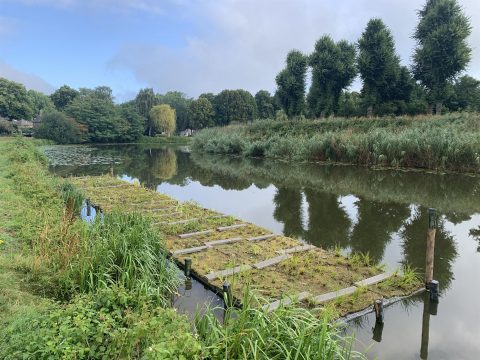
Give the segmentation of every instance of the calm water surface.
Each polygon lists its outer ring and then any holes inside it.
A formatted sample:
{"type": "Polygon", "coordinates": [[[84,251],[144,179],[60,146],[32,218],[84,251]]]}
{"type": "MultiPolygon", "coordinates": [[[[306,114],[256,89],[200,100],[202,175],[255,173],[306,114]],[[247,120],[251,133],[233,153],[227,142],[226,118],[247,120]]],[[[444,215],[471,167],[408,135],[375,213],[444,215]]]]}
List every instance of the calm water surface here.
{"type": "MultiPolygon", "coordinates": [[[[390,270],[408,263],[422,272],[424,268],[428,206],[436,208],[440,215],[436,239],[434,278],[440,282],[441,298],[437,309],[432,309],[422,294],[386,308],[384,328],[375,327],[375,315],[368,314],[351,322],[347,331],[356,334],[359,350],[368,347],[368,357],[384,359],[478,359],[480,355],[480,311],[478,306],[480,291],[480,178],[460,175],[442,175],[411,172],[371,170],[348,166],[326,166],[204,155],[189,153],[186,148],[170,148],[125,145],[121,146],[67,146],[47,147],[46,151],[50,158],[52,171],[63,176],[107,173],[112,167],[116,175],[130,181],[136,181],[181,200],[193,200],[205,207],[236,216],[279,233],[298,238],[325,248],[340,247],[346,252],[368,252],[375,261],[384,262],[390,270]]],[[[219,301],[199,284],[194,282],[191,289],[181,288],[182,296],[176,300],[177,306],[192,311],[199,299],[208,299],[218,305],[219,301]]]]}

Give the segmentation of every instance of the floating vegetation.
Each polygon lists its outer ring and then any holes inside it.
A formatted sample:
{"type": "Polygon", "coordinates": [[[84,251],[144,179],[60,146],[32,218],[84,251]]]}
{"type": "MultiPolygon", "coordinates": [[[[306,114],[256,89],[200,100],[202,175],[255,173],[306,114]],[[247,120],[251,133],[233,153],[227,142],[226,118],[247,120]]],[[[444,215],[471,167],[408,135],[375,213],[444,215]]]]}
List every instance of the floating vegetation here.
{"type": "Polygon", "coordinates": [[[192,260],[192,272],[206,283],[220,291],[225,280],[229,282],[234,296],[241,299],[245,286],[269,301],[308,293],[312,296],[302,296],[304,307],[318,306],[322,294],[328,295],[321,306],[333,306],[340,315],[368,307],[376,299],[409,294],[422,286],[421,281],[412,275],[410,270],[404,272],[405,278],[397,273],[380,275],[384,272],[382,265],[375,264],[368,253],[354,253],[345,258],[339,251],[327,251],[285,236],[273,234],[266,229],[204,208],[192,202],[181,202],[137,184],[130,184],[111,176],[71,178],[73,183],[84,190],[88,198],[106,212],[141,213],[151,219],[154,228],[165,235],[166,247],[180,265],[188,258],[192,260]],[[368,282],[372,278],[382,280],[368,282]]]}
{"type": "Polygon", "coordinates": [[[122,160],[121,156],[109,155],[99,155],[97,152],[98,149],[94,147],[73,145],[57,145],[55,146],[45,146],[43,149],[44,153],[48,156],[50,166],[77,166],[100,165],[120,164],[122,160]]]}

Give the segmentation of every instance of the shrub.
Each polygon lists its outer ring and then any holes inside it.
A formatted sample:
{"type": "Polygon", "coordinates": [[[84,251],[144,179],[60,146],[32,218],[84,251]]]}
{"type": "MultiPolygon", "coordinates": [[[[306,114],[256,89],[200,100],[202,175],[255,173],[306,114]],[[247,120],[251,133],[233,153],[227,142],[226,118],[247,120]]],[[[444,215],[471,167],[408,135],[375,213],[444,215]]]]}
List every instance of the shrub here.
{"type": "Polygon", "coordinates": [[[12,121],[5,120],[7,119],[0,118],[0,134],[9,135],[13,133],[14,132],[14,128],[11,122],[12,121]]]}
{"type": "Polygon", "coordinates": [[[121,288],[104,289],[95,294],[77,296],[67,305],[53,304],[47,309],[39,313],[29,312],[17,317],[0,335],[0,352],[4,359],[154,359],[194,359],[199,357],[201,346],[190,332],[190,325],[186,319],[177,315],[174,310],[155,307],[147,298],[138,296],[121,288]]]}
{"type": "Polygon", "coordinates": [[[80,125],[73,120],[62,113],[57,111],[52,111],[42,115],[42,121],[38,129],[34,131],[34,136],[38,138],[50,139],[60,144],[64,144],[77,143],[81,142],[81,137],[82,133],[80,125]]]}

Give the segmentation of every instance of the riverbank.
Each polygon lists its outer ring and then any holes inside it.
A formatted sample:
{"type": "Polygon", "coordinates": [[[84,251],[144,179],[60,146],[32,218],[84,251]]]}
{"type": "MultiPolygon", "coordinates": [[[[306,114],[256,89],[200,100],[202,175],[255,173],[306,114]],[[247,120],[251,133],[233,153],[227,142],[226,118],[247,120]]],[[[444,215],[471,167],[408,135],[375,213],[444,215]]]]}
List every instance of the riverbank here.
{"type": "Polygon", "coordinates": [[[250,157],[265,157],[304,161],[338,163],[346,163],[365,166],[376,166],[396,168],[414,168],[441,171],[451,171],[480,173],[480,114],[466,113],[455,113],[442,116],[400,117],[365,119],[340,119],[284,121],[267,120],[244,124],[203,130],[195,136],[192,146],[194,150],[202,152],[232,154],[250,157]]]}
{"type": "Polygon", "coordinates": [[[84,194],[70,183],[50,175],[46,168],[46,160],[31,141],[18,139],[3,139],[0,143],[1,226],[0,231],[0,305],[1,313],[0,324],[4,330],[0,336],[0,353],[11,359],[34,357],[39,359],[84,358],[138,358],[159,359],[182,358],[193,359],[256,358],[261,359],[298,357],[304,359],[352,357],[350,338],[340,339],[338,330],[330,325],[326,316],[319,316],[300,307],[282,308],[270,314],[249,306],[246,300],[244,310],[229,309],[229,313],[236,312],[221,325],[210,312],[195,322],[196,336],[191,332],[191,324],[169,307],[170,293],[177,280],[175,266],[166,257],[164,235],[153,229],[150,218],[136,212],[120,213],[115,211],[104,215],[103,220],[89,225],[80,220],[78,214],[84,194]]]}

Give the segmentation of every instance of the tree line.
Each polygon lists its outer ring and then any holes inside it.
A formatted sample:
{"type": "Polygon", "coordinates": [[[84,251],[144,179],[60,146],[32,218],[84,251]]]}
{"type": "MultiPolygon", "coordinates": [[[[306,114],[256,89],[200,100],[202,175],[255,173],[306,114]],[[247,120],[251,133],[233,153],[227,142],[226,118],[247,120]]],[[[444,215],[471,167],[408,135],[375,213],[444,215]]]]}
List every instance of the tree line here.
{"type": "Polygon", "coordinates": [[[326,34],[317,41],[311,54],[304,54],[297,50],[290,51],[286,58],[286,66],[276,77],[276,90],[274,94],[262,89],[254,95],[245,90],[224,90],[217,94],[205,93],[193,100],[177,90],[157,95],[152,88],[141,89],[133,100],[120,104],[115,104],[110,87],[102,86],[92,89],[73,89],[65,84],[49,96],[32,90],[27,91],[23,85],[0,78],[0,118],[0,133],[12,131],[10,119],[32,119],[42,113],[40,126],[35,136],[54,138],[58,142],[122,142],[135,141],[141,137],[218,126],[269,118],[283,119],[302,116],[310,118],[333,116],[349,117],[381,115],[412,115],[446,111],[480,111],[480,81],[462,73],[471,59],[471,50],[466,41],[471,31],[469,20],[456,0],[428,0],[419,12],[419,20],[413,36],[416,41],[413,57],[413,65],[409,68],[401,64],[391,32],[381,19],[371,18],[357,43],[342,40],[337,42],[326,34]],[[349,87],[358,75],[362,81],[361,92],[349,91],[349,87]],[[310,70],[311,82],[307,93],[307,75],[310,70]]]}

